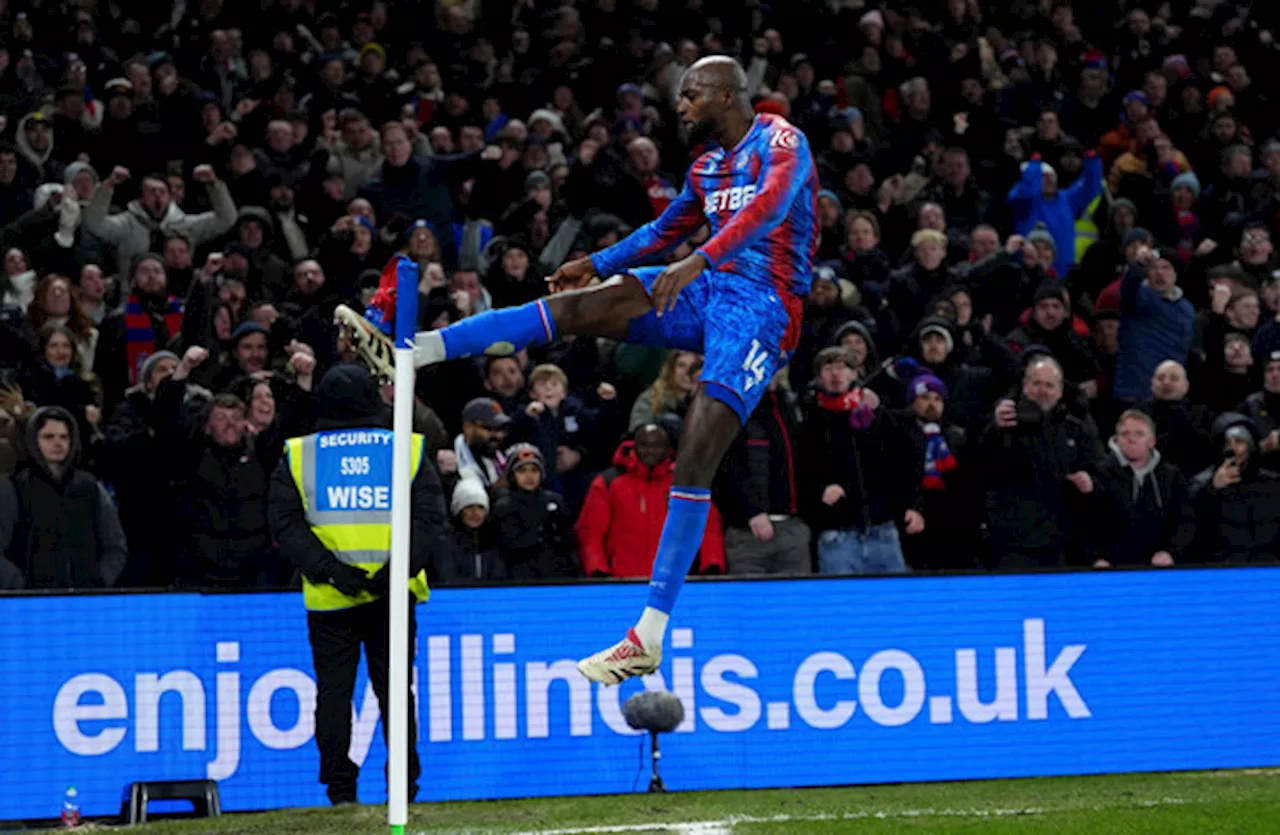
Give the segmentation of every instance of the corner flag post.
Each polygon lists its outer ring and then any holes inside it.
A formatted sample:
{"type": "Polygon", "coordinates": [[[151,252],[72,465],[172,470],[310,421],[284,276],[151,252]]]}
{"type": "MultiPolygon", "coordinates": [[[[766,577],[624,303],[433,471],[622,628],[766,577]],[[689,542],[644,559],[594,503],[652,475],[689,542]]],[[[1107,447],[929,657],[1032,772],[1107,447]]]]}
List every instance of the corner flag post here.
{"type": "Polygon", "coordinates": [[[383,720],[386,724],[388,741],[388,821],[392,835],[403,835],[407,821],[407,796],[408,746],[414,742],[408,739],[409,683],[409,624],[410,606],[408,584],[410,565],[411,498],[413,408],[415,389],[414,343],[417,322],[418,294],[418,266],[412,260],[401,257],[397,266],[397,287],[395,321],[395,390],[394,397],[392,499],[389,605],[389,705],[384,706],[383,720]]]}

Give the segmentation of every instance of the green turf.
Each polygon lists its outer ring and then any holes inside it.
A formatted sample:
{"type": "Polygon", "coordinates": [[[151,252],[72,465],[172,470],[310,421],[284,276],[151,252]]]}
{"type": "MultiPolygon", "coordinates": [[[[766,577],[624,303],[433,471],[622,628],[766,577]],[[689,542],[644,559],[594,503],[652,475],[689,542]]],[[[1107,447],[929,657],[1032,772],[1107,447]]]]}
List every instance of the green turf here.
{"type": "MultiPolygon", "coordinates": [[[[407,834],[510,833],[611,826],[671,824],[670,829],[646,832],[705,835],[807,835],[819,833],[925,833],[941,835],[1027,833],[1042,835],[1206,835],[1217,833],[1272,835],[1280,831],[1280,770],[1136,775],[826,789],[708,792],[483,802],[418,804],[411,808],[407,834]],[[691,831],[676,824],[718,821],[729,823],[691,831]]],[[[144,829],[156,835],[355,835],[387,832],[385,807],[370,806],[226,816],[218,820],[158,822],[144,829]]]]}

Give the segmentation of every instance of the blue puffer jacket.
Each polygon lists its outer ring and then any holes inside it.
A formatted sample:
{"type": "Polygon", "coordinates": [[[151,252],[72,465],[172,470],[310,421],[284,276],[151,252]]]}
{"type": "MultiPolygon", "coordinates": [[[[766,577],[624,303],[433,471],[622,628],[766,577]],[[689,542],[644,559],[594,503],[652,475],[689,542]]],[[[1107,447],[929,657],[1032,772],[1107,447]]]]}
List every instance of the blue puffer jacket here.
{"type": "Polygon", "coordinates": [[[1173,360],[1186,365],[1194,329],[1195,312],[1191,303],[1184,298],[1179,287],[1174,298],[1162,297],[1144,281],[1142,268],[1134,266],[1129,269],[1121,283],[1121,325],[1119,335],[1119,350],[1112,395],[1121,399],[1144,399],[1149,395],[1152,377],[1157,366],[1164,361],[1173,360]]]}
{"type": "Polygon", "coordinates": [[[1085,160],[1083,172],[1071,186],[1060,190],[1055,198],[1044,198],[1042,183],[1043,166],[1037,158],[1025,165],[1020,181],[1013,186],[1007,197],[1015,231],[1020,235],[1027,235],[1042,222],[1054,239],[1056,252],[1054,266],[1059,277],[1064,279],[1075,262],[1075,221],[1102,191],[1102,162],[1095,156],[1090,156],[1085,160]]]}

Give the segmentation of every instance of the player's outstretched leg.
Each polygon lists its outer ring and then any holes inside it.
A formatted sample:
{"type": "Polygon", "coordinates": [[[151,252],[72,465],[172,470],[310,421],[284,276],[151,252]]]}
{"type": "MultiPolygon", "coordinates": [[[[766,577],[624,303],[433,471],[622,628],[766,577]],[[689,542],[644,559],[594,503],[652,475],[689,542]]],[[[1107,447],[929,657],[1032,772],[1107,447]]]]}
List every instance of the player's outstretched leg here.
{"type": "MultiPolygon", "coordinates": [[[[621,339],[626,337],[628,321],[651,310],[649,296],[634,278],[619,276],[597,286],[560,293],[519,306],[497,309],[471,316],[442,329],[418,332],[415,337],[415,366],[421,367],[447,361],[486,354],[507,355],[533,345],[547,344],[561,335],[597,336],[621,339]]],[[[394,377],[394,349],[391,341],[378,324],[388,318],[373,305],[363,316],[343,304],[335,310],[335,320],[352,347],[384,383],[391,383],[394,377]]]]}
{"type": "Polygon", "coordinates": [[[724,455],[741,429],[741,420],[737,412],[723,401],[709,396],[704,386],[695,397],[687,417],[680,444],[673,486],[670,491],[668,513],[661,535],[652,570],[648,602],[639,621],[619,643],[579,662],[578,669],[588,679],[608,685],[618,684],[630,677],[654,672],[661,662],[663,640],[671,611],[702,543],[710,507],[710,486],[724,455]]]}

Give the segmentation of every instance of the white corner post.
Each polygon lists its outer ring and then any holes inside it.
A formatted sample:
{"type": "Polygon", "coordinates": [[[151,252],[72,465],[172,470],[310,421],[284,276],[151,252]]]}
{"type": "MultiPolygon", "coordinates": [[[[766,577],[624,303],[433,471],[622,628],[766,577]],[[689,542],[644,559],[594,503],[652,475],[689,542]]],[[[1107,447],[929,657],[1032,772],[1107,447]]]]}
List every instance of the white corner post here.
{"type": "Polygon", "coordinates": [[[402,257],[398,263],[395,329],[395,392],[394,397],[392,499],[389,601],[389,622],[388,705],[382,706],[388,741],[388,823],[392,835],[403,835],[407,821],[408,793],[407,781],[409,740],[410,608],[408,585],[411,562],[410,554],[413,408],[415,392],[414,339],[416,330],[418,291],[418,269],[416,263],[402,257]]]}

